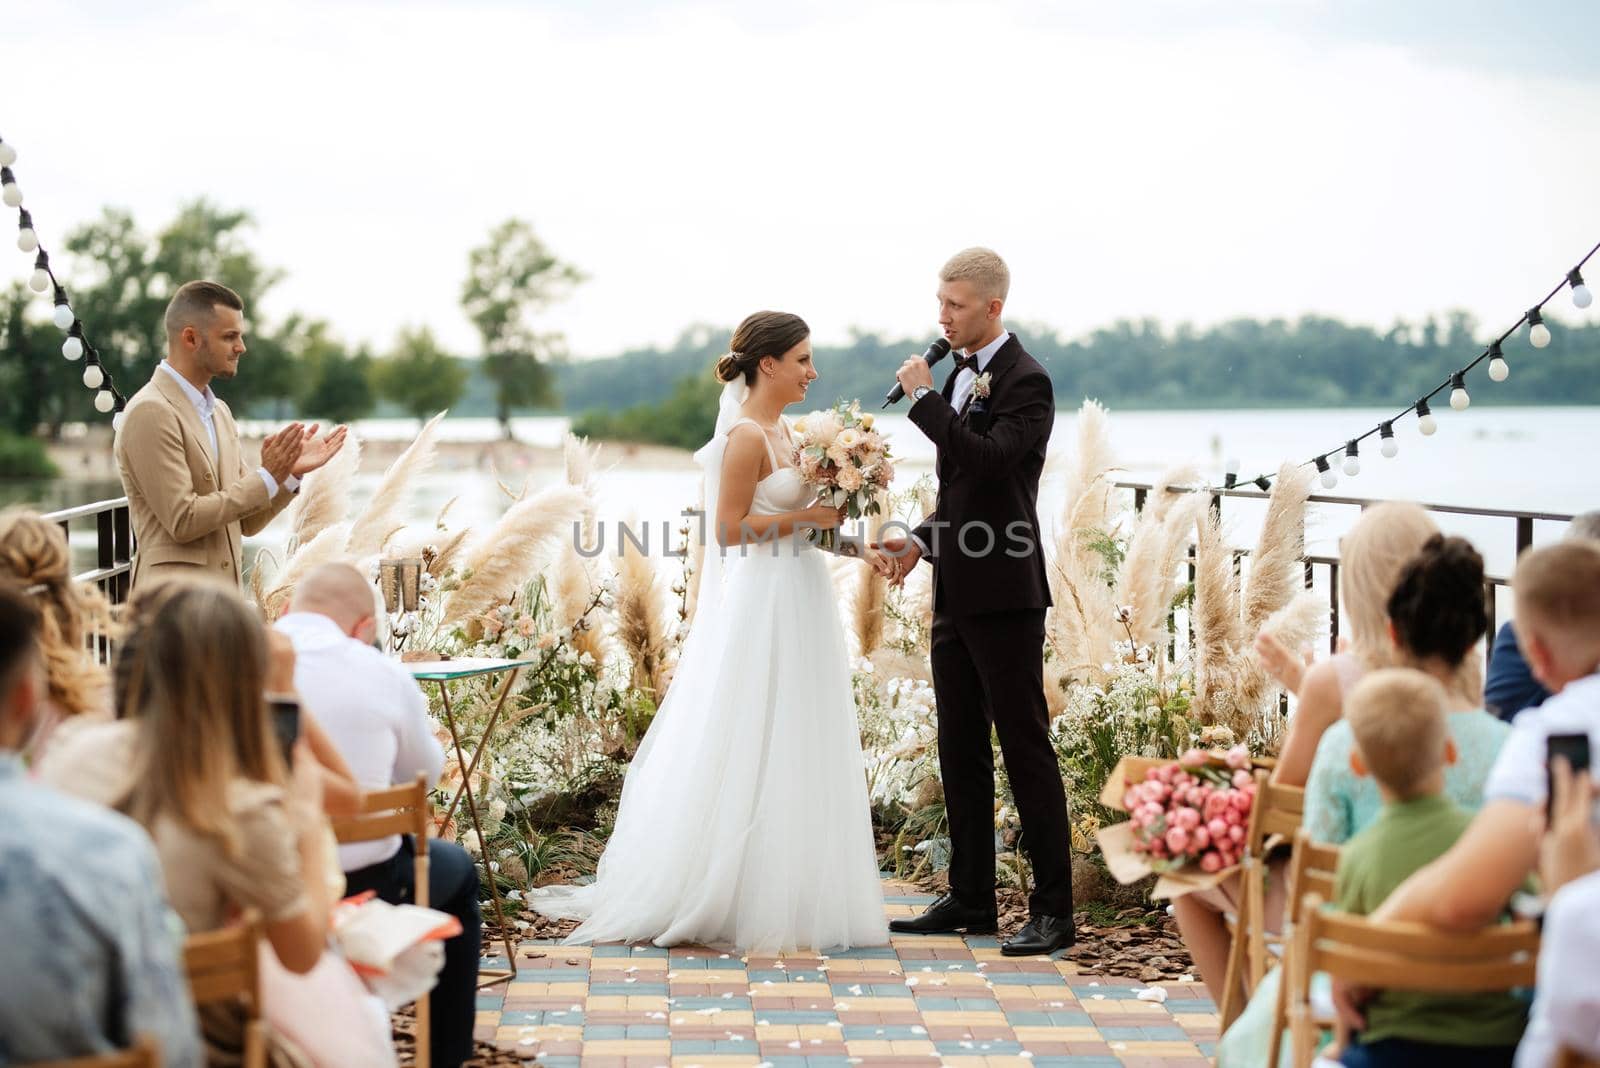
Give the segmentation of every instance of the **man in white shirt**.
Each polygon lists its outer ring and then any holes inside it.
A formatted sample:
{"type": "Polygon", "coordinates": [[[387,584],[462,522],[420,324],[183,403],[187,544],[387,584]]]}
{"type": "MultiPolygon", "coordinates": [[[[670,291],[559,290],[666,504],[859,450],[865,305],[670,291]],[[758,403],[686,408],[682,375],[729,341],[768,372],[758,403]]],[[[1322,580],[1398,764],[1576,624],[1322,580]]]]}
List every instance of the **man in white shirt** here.
{"type": "Polygon", "coordinates": [[[1600,753],[1600,545],[1585,539],[1570,539],[1524,553],[1512,578],[1519,638],[1533,674],[1554,694],[1539,707],[1520,713],[1485,783],[1484,804],[1454,848],[1410,878],[1373,915],[1378,920],[1410,920],[1467,933],[1494,922],[1535,866],[1547,794],[1546,745],[1551,734],[1588,734],[1591,752],[1600,753]]]}
{"type": "Polygon", "coordinates": [[[136,548],[131,582],[136,585],[159,571],[182,571],[236,583],[242,582],[242,537],[256,533],[293,500],[300,478],[326,463],[341,448],[346,432],[342,426],[318,441],[315,426],[290,425],[264,441],[260,466],[252,470],[245,464],[231,411],[210,389],[213,378],[233,379],[245,349],[243,306],[238,294],[216,282],[186,282],[173,297],[166,311],[167,358],[128,404],[113,447],[129,505],[136,548]]]}
{"type": "MultiPolygon", "coordinates": [[[[399,663],[374,648],[377,604],[374,588],[348,563],[330,563],[314,569],[298,583],[288,613],[274,626],[291,640],[295,650],[295,686],[305,707],[315,717],[364,788],[383,788],[412,780],[421,772],[434,784],[443,766],[443,751],[433,732],[427,702],[414,679],[399,663]]],[[[433,1065],[451,1068],[472,1057],[477,972],[481,937],[478,877],[470,856],[457,844],[434,839],[429,848],[429,905],[458,917],[463,932],[445,943],[445,964],[431,998],[433,1065]]],[[[371,890],[384,900],[400,904],[414,899],[414,842],[396,836],[381,841],[340,846],[340,858],[350,895],[371,890]]]]}

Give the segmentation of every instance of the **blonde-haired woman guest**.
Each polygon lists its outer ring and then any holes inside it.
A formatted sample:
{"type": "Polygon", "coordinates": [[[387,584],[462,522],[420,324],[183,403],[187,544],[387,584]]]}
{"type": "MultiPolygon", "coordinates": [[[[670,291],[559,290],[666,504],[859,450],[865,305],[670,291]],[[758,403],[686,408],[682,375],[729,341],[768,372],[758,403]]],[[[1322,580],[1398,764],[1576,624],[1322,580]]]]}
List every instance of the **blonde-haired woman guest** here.
{"type": "MultiPolygon", "coordinates": [[[[1341,652],[1308,667],[1268,635],[1257,640],[1257,649],[1276,678],[1297,693],[1297,703],[1272,778],[1281,785],[1305,786],[1321,738],[1328,727],[1339,720],[1345,696],[1367,671],[1397,665],[1398,659],[1389,635],[1388,602],[1404,568],[1439,529],[1426,511],[1412,502],[1387,502],[1368,508],[1340,543],[1339,600],[1346,619],[1346,644],[1341,652]]],[[[1184,895],[1173,902],[1173,912],[1186,945],[1214,1000],[1221,1006],[1230,940],[1224,916],[1236,907],[1238,882],[1232,879],[1209,891],[1184,895]]],[[[1284,882],[1277,869],[1268,880],[1265,920],[1270,930],[1281,927],[1284,882]]]]}
{"type": "Polygon", "coordinates": [[[35,732],[22,748],[24,759],[36,760],[64,725],[75,720],[100,721],[111,718],[107,674],[89,653],[88,640],[93,633],[114,635],[109,602],[94,586],[73,581],[68,541],[62,528],[27,509],[13,508],[0,511],[0,579],[12,579],[32,597],[41,614],[40,640],[48,677],[48,700],[35,732]]]}
{"type": "MultiPolygon", "coordinates": [[[[140,624],[131,648],[134,683],[123,696],[133,702],[120,721],[80,734],[52,755],[41,775],[63,790],[110,801],[147,827],[157,846],[170,900],[191,934],[216,930],[252,908],[263,916],[267,940],[280,963],[291,972],[308,973],[323,955],[336,890],[330,881],[320,770],[303,739],[294,748],[292,771],[283,758],[263,694],[292,691],[292,657],[270,654],[268,631],[235,590],[219,583],[194,583],[172,589],[140,624]],[[110,788],[84,769],[105,768],[108,755],[128,754],[126,779],[110,788]]],[[[202,1015],[210,1065],[237,1064],[243,1033],[237,1013],[202,1015]]],[[[273,1050],[277,1065],[305,1063],[286,1046],[273,1050]]]]}

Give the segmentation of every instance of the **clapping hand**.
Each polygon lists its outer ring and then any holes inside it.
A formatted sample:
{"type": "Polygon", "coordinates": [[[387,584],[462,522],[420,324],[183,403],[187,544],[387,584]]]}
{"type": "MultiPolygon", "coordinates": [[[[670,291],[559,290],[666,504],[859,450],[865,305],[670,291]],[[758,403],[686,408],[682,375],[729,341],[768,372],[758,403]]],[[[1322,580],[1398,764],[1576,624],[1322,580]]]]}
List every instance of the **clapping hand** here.
{"type": "Polygon", "coordinates": [[[324,438],[316,440],[318,425],[314,424],[303,432],[301,452],[292,469],[292,474],[297,478],[302,477],[324,465],[338,453],[344,442],[349,429],[342,425],[337,427],[324,438]]]}
{"type": "Polygon", "coordinates": [[[262,445],[261,465],[280,486],[294,471],[294,467],[300,458],[305,438],[303,424],[292,423],[265,439],[262,445]]]}

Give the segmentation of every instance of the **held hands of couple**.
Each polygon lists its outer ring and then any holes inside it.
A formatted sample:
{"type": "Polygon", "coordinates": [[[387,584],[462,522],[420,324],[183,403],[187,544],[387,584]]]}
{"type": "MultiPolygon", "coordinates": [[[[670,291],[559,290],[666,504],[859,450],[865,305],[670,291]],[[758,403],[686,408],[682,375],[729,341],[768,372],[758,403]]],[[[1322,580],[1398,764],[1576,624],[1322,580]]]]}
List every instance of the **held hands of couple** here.
{"type": "MultiPolygon", "coordinates": [[[[913,541],[903,538],[885,538],[880,542],[873,542],[869,548],[875,551],[885,567],[879,570],[896,586],[903,585],[905,578],[915,567],[921,556],[921,548],[913,541]]],[[[879,567],[875,560],[874,567],[879,567]]]]}

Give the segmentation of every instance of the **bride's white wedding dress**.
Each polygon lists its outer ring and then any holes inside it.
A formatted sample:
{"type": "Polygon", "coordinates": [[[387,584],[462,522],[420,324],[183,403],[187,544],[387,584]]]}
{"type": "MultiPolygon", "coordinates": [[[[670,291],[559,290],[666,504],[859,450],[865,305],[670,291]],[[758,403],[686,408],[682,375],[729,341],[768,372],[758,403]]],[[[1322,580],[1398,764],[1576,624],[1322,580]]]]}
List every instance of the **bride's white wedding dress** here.
{"type": "MultiPolygon", "coordinates": [[[[737,382],[725,391],[717,435],[696,456],[706,470],[707,545],[697,609],[670,688],[627,773],[614,830],[592,885],[536,891],[530,903],[545,915],[584,920],[569,941],[729,944],[753,953],[882,945],[888,941],[846,645],[827,559],[799,536],[719,553],[713,530],[724,447],[742,396],[737,382]]],[[[756,486],[751,513],[772,514],[803,509],[814,496],[794,467],[780,466],[768,443],[773,472],[756,486]]]]}

